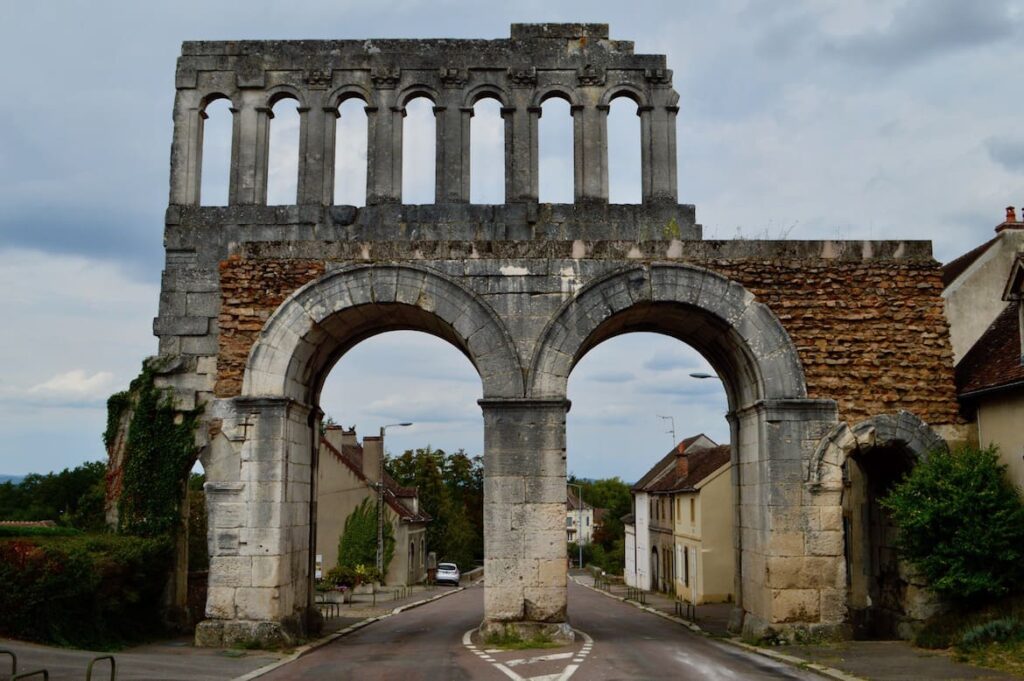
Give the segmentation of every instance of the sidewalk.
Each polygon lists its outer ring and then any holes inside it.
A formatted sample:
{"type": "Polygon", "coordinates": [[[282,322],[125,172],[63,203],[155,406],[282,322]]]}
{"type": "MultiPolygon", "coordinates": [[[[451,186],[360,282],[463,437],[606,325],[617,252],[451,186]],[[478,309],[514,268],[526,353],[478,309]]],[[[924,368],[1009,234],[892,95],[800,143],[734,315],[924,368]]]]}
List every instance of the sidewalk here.
{"type": "MultiPolygon", "coordinates": [[[[942,651],[919,649],[904,641],[845,641],[833,643],[806,644],[765,647],[749,645],[728,634],[726,627],[732,604],[710,604],[697,607],[696,625],[706,634],[720,637],[729,642],[766,656],[798,666],[804,665],[829,677],[846,681],[857,679],[869,679],[875,681],[920,681],[924,679],[940,681],[1019,681],[1019,677],[954,661],[951,656],[942,651]]],[[[645,607],[676,618],[673,599],[663,594],[644,592],[645,607]]],[[[573,571],[572,579],[585,586],[594,588],[594,581],[590,573],[573,571]]],[[[626,598],[626,587],[613,584],[610,589],[597,589],[616,597],[626,598]]]]}
{"type": "MultiPolygon", "coordinates": [[[[711,635],[721,637],[730,636],[727,627],[730,613],[735,606],[731,603],[713,603],[696,606],[696,618],[692,621],[705,632],[711,635]]],[[[675,601],[670,595],[654,592],[644,592],[644,604],[648,607],[671,616],[676,616],[675,601]]],[[[594,588],[594,577],[587,571],[572,570],[572,576],[578,583],[594,588]]],[[[599,589],[616,597],[627,598],[627,587],[623,584],[612,584],[608,587],[599,589]]]]}
{"type": "Polygon", "coordinates": [[[326,608],[320,605],[324,620],[324,626],[321,636],[334,633],[368,618],[377,617],[391,612],[397,608],[441,594],[453,589],[454,587],[422,585],[415,585],[408,588],[406,594],[399,597],[401,592],[386,590],[373,594],[353,594],[351,603],[336,604],[334,608],[326,608]]]}
{"type": "MultiPolygon", "coordinates": [[[[178,638],[124,649],[113,653],[117,666],[117,680],[123,681],[225,681],[247,673],[283,658],[283,654],[260,651],[226,650],[195,648],[189,638],[178,638]]],[[[18,672],[30,672],[44,667],[48,672],[50,681],[83,681],[88,664],[94,657],[108,653],[60,648],[0,638],[0,649],[12,650],[17,656],[18,672]]],[[[99,662],[94,669],[93,680],[104,681],[109,678],[109,666],[107,662],[99,662]]],[[[0,672],[4,679],[10,670],[10,658],[0,655],[0,672]]]]}

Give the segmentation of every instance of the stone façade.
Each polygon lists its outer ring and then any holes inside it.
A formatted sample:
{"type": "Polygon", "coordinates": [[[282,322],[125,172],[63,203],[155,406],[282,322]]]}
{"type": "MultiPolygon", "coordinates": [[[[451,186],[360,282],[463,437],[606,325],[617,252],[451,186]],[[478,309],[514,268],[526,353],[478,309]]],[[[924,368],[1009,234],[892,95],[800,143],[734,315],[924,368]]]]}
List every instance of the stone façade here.
{"type": "Polygon", "coordinates": [[[632,43],[610,39],[604,24],[513,25],[510,40],[186,42],[177,69],[170,197],[165,230],[166,261],[155,328],[165,362],[159,385],[172,389],[182,409],[203,403],[207,426],[198,436],[208,481],[211,569],[207,619],[196,632],[198,642],[215,644],[248,638],[279,639],[313,624],[310,570],[319,386],[334,363],[353,345],[384,330],[419,329],[446,339],[466,354],[481,373],[485,440],[485,627],[533,627],[567,635],[564,532],[566,386],[571,367],[589,349],[619,332],[658,331],[689,342],[717,368],[729,397],[732,430],[739,620],[749,633],[800,627],[837,630],[847,618],[841,511],[843,458],[871,447],[835,446],[836,433],[854,432],[872,446],[936,442],[933,430],[955,439],[959,425],[939,270],[927,241],[703,241],[694,206],[677,203],[675,128],[678,100],[663,55],[634,55],[632,43]],[[538,203],[538,123],[541,103],[550,96],[568,100],[573,118],[575,203],[556,205],[538,203]],[[474,103],[485,96],[499,100],[505,125],[505,204],[469,204],[469,121],[474,103]],[[401,203],[403,105],[417,95],[432,99],[437,124],[435,204],[414,206],[401,203]],[[609,205],[606,128],[609,103],[619,96],[635,101],[641,124],[642,204],[609,205]],[[341,102],[354,96],[365,102],[368,118],[367,205],[333,206],[334,123],[341,102]],[[296,100],[301,115],[297,204],[265,206],[271,106],[284,96],[296,100]],[[200,206],[204,108],[220,97],[232,102],[233,136],[228,207],[200,206]]]}

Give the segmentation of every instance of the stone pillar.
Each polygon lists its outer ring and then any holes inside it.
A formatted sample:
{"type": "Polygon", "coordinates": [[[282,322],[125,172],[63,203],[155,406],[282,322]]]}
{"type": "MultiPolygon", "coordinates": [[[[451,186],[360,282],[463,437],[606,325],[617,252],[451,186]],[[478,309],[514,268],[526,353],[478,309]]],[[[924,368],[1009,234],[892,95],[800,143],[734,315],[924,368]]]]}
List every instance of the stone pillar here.
{"type": "Polygon", "coordinates": [[[679,108],[672,100],[676,94],[670,90],[660,91],[665,93],[663,97],[657,98],[666,100],[649,108],[641,107],[642,166],[643,170],[643,201],[662,200],[676,204],[678,196],[677,162],[676,151],[676,116],[679,108]]]}
{"type": "Polygon", "coordinates": [[[323,106],[320,97],[316,97],[309,107],[300,107],[300,145],[297,190],[297,203],[302,204],[332,205],[333,199],[335,143],[336,123],[339,113],[336,108],[323,106]]]}
{"type": "Polygon", "coordinates": [[[310,505],[312,497],[314,459],[310,408],[287,398],[236,398],[229,403],[231,414],[221,419],[223,437],[214,438],[208,470],[214,478],[206,483],[211,553],[206,619],[196,630],[197,645],[228,646],[254,639],[266,644],[285,643],[307,631],[311,614],[309,569],[310,537],[310,505]]]}
{"type": "Polygon", "coordinates": [[[530,106],[530,90],[518,89],[513,91],[514,106],[502,108],[501,113],[505,123],[505,179],[506,187],[505,196],[506,202],[537,202],[539,185],[538,181],[539,171],[538,154],[539,150],[538,131],[541,107],[530,106]]]}
{"type": "Polygon", "coordinates": [[[448,90],[443,105],[434,106],[436,136],[435,163],[435,203],[464,203],[469,201],[470,189],[470,123],[474,109],[461,106],[461,90],[448,90]]]}
{"type": "Polygon", "coordinates": [[[367,192],[366,203],[372,205],[383,203],[400,203],[402,184],[402,120],[405,114],[404,108],[394,106],[395,94],[394,89],[379,89],[374,93],[379,106],[367,106],[368,144],[367,192]]]}
{"type": "Polygon", "coordinates": [[[207,115],[198,102],[193,101],[194,97],[178,91],[174,109],[173,138],[171,152],[170,197],[168,202],[172,205],[198,205],[200,201],[202,158],[202,148],[204,136],[204,125],[207,115]]]}
{"type": "Polygon", "coordinates": [[[572,631],[567,622],[567,561],[565,549],[565,506],[566,502],[565,419],[569,404],[568,400],[487,399],[479,401],[483,411],[485,432],[484,477],[485,572],[485,614],[481,630],[485,633],[513,628],[526,639],[543,632],[560,639],[572,638],[572,631]]]}
{"type": "Polygon", "coordinates": [[[745,636],[761,638],[799,625],[831,635],[837,633],[844,619],[846,586],[842,531],[837,526],[835,515],[841,516],[840,489],[807,491],[806,468],[816,445],[837,422],[836,405],[832,400],[795,399],[766,401],[738,412],[739,503],[740,513],[742,604],[746,613],[743,626],[745,636]]]}
{"type": "Polygon", "coordinates": [[[574,180],[576,201],[608,201],[607,134],[607,118],[609,107],[605,105],[586,104],[588,105],[573,105],[571,109],[574,131],[574,180]]]}
{"type": "Polygon", "coordinates": [[[234,118],[231,160],[231,177],[229,193],[229,204],[237,205],[266,204],[267,188],[269,128],[273,113],[269,107],[254,105],[247,95],[240,108],[231,108],[234,118]]]}

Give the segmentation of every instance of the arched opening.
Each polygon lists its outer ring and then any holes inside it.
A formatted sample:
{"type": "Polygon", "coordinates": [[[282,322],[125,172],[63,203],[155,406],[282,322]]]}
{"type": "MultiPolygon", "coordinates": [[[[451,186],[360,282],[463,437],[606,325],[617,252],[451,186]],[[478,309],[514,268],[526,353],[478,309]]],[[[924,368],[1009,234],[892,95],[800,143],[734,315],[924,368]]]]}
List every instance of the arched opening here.
{"type": "Polygon", "coordinates": [[[366,206],[367,175],[368,121],[365,109],[366,103],[359,98],[351,97],[342,102],[339,108],[339,116],[336,122],[334,172],[334,204],[343,205],[366,206]]]}
{"type": "Polygon", "coordinates": [[[426,96],[416,95],[404,104],[405,116],[403,120],[402,143],[402,201],[407,204],[433,204],[435,200],[436,174],[436,123],[434,111],[434,103],[426,96]]]}
{"type": "Polygon", "coordinates": [[[539,123],[539,201],[546,203],[574,203],[574,142],[573,123],[569,101],[556,94],[543,101],[541,116],[539,123]]]}
{"type": "Polygon", "coordinates": [[[641,135],[638,103],[628,96],[623,95],[612,99],[608,115],[608,157],[609,179],[609,199],[611,203],[628,204],[640,203],[642,198],[641,143],[641,135]]]}
{"type": "Polygon", "coordinates": [[[505,202],[505,124],[501,114],[501,104],[496,98],[484,97],[474,104],[471,122],[470,165],[470,202],[480,204],[500,204],[505,202]]]}
{"type": "Polygon", "coordinates": [[[362,528],[368,503],[376,519],[377,508],[384,507],[384,524],[380,537],[384,554],[380,587],[388,590],[425,583],[427,576],[421,548],[435,552],[439,561],[456,562],[466,572],[482,557],[482,526],[462,524],[467,517],[482,517],[482,488],[472,508],[467,507],[466,491],[457,483],[470,478],[456,476],[452,468],[480,453],[483,436],[479,409],[476,403],[481,396],[479,376],[467,358],[450,342],[430,333],[415,331],[394,331],[366,338],[346,352],[328,373],[318,403],[325,415],[321,431],[313,523],[316,528],[314,551],[321,576],[320,590],[354,569],[374,568],[377,535],[362,528]]]}
{"type": "Polygon", "coordinates": [[[189,476],[186,495],[187,531],[185,546],[187,553],[187,580],[186,597],[188,616],[191,623],[199,622],[204,618],[209,582],[209,567],[210,563],[208,529],[208,520],[204,487],[206,480],[206,473],[201,461],[197,460],[189,476]]]}
{"type": "Polygon", "coordinates": [[[227,206],[229,201],[233,117],[230,99],[218,98],[207,103],[202,112],[203,124],[201,159],[200,205],[227,206]]]}
{"type": "Polygon", "coordinates": [[[663,592],[703,606],[706,617],[710,611],[726,621],[735,598],[734,487],[726,392],[713,367],[692,347],[663,333],[637,332],[608,337],[579,360],[569,378],[569,397],[573,405],[567,417],[568,465],[586,491],[584,502],[602,522],[595,530],[595,545],[584,552],[596,566],[624,580],[623,586],[663,592]],[[691,570],[701,578],[691,581],[691,570]],[[658,559],[643,560],[648,553],[658,559]]]}
{"type": "Polygon", "coordinates": [[[297,192],[300,126],[300,116],[297,108],[298,102],[290,96],[282,96],[275,101],[270,112],[267,169],[267,205],[289,205],[297,203],[297,192]]]}

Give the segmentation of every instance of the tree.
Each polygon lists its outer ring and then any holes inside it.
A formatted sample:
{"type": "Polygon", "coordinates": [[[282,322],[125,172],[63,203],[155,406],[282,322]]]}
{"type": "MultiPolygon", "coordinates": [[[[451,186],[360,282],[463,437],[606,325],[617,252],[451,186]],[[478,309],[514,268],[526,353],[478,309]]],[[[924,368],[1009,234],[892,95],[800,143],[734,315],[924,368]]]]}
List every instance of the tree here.
{"type": "MultiPolygon", "coordinates": [[[[338,554],[338,565],[346,568],[375,567],[377,550],[377,514],[376,501],[366,497],[346,519],[342,535],[339,539],[338,554]]],[[[385,508],[385,521],[383,527],[383,569],[386,573],[395,552],[395,540],[392,524],[385,508]]]]}
{"type": "Polygon", "coordinates": [[[1024,508],[1019,493],[1005,476],[1006,466],[999,463],[996,447],[981,449],[965,447],[952,452],[936,451],[920,462],[880,503],[890,511],[899,531],[897,543],[902,555],[925,577],[934,591],[950,600],[964,602],[980,598],[1002,596],[1017,587],[1024,574],[1024,508]]]}
{"type": "Polygon", "coordinates": [[[18,484],[7,482],[0,484],[0,520],[51,520],[83,530],[101,530],[105,527],[104,509],[106,464],[100,461],[84,463],[72,469],[65,469],[59,473],[37,474],[28,475],[18,484]]]}

